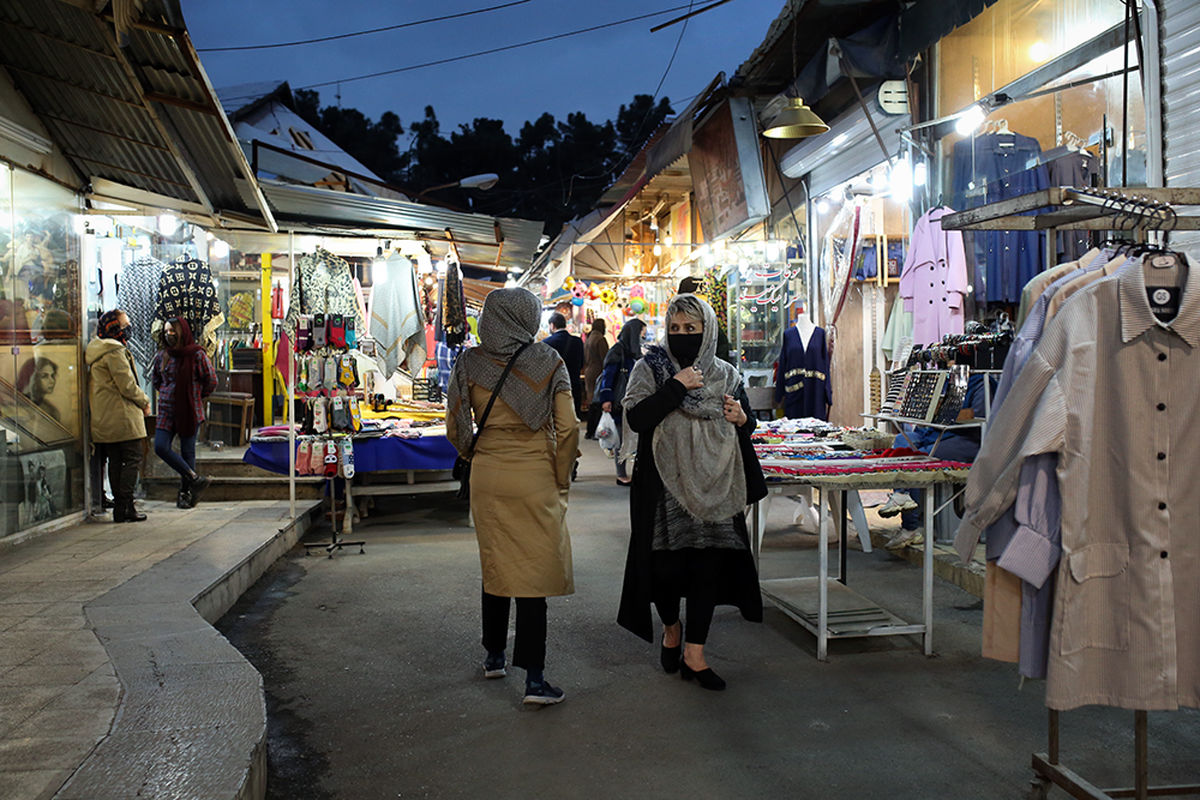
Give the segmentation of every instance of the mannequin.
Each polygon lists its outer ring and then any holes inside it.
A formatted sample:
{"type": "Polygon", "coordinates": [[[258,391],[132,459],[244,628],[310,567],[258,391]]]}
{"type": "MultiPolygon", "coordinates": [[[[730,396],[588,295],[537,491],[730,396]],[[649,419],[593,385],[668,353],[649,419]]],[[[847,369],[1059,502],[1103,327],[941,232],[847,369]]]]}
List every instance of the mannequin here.
{"type": "Polygon", "coordinates": [[[775,404],[782,406],[787,417],[792,418],[811,417],[827,421],[832,398],[829,376],[830,359],[824,329],[816,326],[808,315],[806,304],[801,300],[794,305],[795,323],[784,332],[775,378],[775,404]]]}
{"type": "Polygon", "coordinates": [[[807,349],[816,327],[808,315],[805,303],[801,301],[796,304],[795,309],[796,316],[795,327],[799,333],[801,342],[804,348],[807,349]]]}

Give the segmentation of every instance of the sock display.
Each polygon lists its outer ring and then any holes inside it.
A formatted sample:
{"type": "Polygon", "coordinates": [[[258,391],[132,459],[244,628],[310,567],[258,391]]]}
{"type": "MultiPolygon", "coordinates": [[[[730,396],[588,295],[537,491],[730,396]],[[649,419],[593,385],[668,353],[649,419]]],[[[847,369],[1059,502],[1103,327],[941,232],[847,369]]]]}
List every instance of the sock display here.
{"type": "Polygon", "coordinates": [[[338,348],[346,348],[345,327],[345,318],[339,314],[329,316],[329,340],[330,346],[338,348]]]}
{"type": "Polygon", "coordinates": [[[321,434],[326,433],[329,429],[327,404],[326,397],[319,396],[312,399],[313,417],[313,429],[315,433],[321,434]]]}
{"type": "Polygon", "coordinates": [[[345,397],[339,396],[335,396],[330,401],[330,425],[333,430],[344,431],[350,429],[350,417],[345,397]]]}
{"type": "Polygon", "coordinates": [[[357,339],[356,340],[355,321],[352,315],[345,318],[345,338],[346,346],[350,348],[356,347],[357,339]]]}
{"type": "Polygon", "coordinates": [[[296,333],[296,349],[301,352],[309,350],[312,346],[313,326],[313,322],[311,318],[305,315],[301,315],[298,319],[296,333]]]}
{"type": "Polygon", "coordinates": [[[313,347],[317,349],[327,346],[327,326],[326,315],[322,314],[316,314],[313,318],[312,337],[313,347]]]}
{"type": "Polygon", "coordinates": [[[353,445],[352,439],[348,437],[341,441],[341,464],[343,476],[348,479],[353,478],[355,473],[353,445]]]}
{"type": "Polygon", "coordinates": [[[339,374],[338,383],[345,388],[352,388],[356,386],[358,382],[353,356],[345,355],[338,358],[339,368],[339,374]]]}
{"type": "Polygon", "coordinates": [[[302,440],[299,444],[296,460],[296,475],[306,475],[310,474],[311,447],[309,440],[302,440]]]}
{"type": "Polygon", "coordinates": [[[325,464],[325,448],[323,440],[316,440],[312,442],[310,468],[310,474],[315,475],[320,475],[324,474],[325,464]]]}
{"type": "Polygon", "coordinates": [[[352,430],[358,433],[362,428],[362,421],[361,410],[357,396],[351,395],[348,399],[348,403],[350,414],[352,430]]]}
{"type": "Polygon", "coordinates": [[[325,441],[324,450],[324,473],[326,477],[336,477],[338,470],[338,448],[337,443],[332,439],[325,441]]]}
{"type": "Polygon", "coordinates": [[[323,387],[332,391],[337,387],[338,377],[337,357],[329,356],[324,360],[323,371],[323,387]]]}

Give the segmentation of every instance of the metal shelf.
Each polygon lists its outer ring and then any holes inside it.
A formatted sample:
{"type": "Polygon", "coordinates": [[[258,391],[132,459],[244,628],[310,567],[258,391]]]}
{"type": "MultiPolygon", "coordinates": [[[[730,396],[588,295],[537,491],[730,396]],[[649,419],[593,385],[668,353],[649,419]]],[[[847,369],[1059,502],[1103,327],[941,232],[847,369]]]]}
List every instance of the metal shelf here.
{"type": "Polygon", "coordinates": [[[1008,231],[1062,229],[1085,230],[1117,230],[1130,228],[1129,218],[1118,204],[1124,199],[1133,203],[1169,205],[1179,214],[1167,228],[1183,230],[1200,230],[1200,208],[1193,209],[1191,214],[1180,213],[1183,207],[1200,207],[1200,188],[1116,188],[1088,190],[1065,187],[1050,188],[946,215],[940,219],[943,230],[993,230],[1008,231]]]}

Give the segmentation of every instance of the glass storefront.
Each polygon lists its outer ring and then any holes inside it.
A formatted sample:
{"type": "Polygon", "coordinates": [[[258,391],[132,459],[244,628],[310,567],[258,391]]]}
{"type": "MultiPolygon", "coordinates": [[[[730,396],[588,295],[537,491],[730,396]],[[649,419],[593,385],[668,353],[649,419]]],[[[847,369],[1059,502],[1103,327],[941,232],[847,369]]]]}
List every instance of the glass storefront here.
{"type": "MultiPolygon", "coordinates": [[[[944,38],[937,46],[936,112],[938,116],[972,110],[958,119],[953,130],[932,145],[938,174],[921,199],[923,209],[943,204],[959,211],[1053,186],[1093,187],[1145,185],[1147,148],[1141,82],[1137,71],[1122,77],[1126,54],[1120,46],[1067,73],[1053,69],[1056,58],[1124,22],[1124,5],[1100,0],[1002,0],[944,38]],[[1040,86],[1022,88],[1017,98],[998,106],[971,106],[1044,66],[1057,76],[1040,86]]],[[[974,264],[972,275],[973,298],[977,305],[1004,309],[1017,302],[1024,282],[1043,269],[1082,254],[1090,244],[1090,236],[1079,232],[1059,232],[1049,247],[1043,233],[1029,231],[967,234],[968,254],[974,264]]],[[[1136,66],[1136,51],[1130,43],[1130,63],[1136,66]]]]}
{"type": "Polygon", "coordinates": [[[83,451],[83,381],[80,246],[81,203],[77,194],[41,177],[0,163],[0,340],[6,348],[0,358],[0,502],[0,536],[9,535],[84,509],[84,472],[87,460],[83,451]]]}

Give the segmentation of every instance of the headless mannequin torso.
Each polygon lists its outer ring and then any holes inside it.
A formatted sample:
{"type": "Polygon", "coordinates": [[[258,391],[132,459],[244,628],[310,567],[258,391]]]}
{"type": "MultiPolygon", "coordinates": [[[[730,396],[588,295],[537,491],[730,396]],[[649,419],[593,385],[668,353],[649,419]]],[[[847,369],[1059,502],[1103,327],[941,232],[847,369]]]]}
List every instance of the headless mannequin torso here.
{"type": "Polygon", "coordinates": [[[808,346],[816,327],[802,306],[797,309],[797,316],[795,324],[803,346],[807,351],[808,346]]]}

